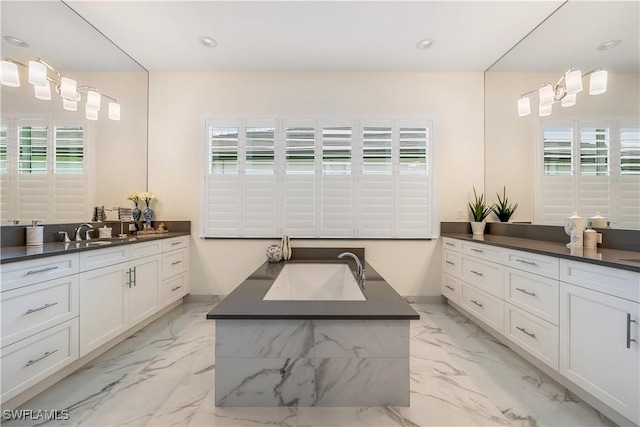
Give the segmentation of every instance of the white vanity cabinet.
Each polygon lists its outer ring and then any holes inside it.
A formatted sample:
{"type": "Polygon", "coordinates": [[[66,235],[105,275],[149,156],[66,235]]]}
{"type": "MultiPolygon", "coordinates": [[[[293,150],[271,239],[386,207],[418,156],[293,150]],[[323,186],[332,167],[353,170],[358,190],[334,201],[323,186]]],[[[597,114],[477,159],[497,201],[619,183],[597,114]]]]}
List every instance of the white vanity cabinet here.
{"type": "Polygon", "coordinates": [[[90,256],[90,265],[83,265],[81,256],[80,292],[80,351],[83,356],[126,331],[159,310],[159,284],[160,280],[162,243],[158,240],[120,247],[96,250],[83,255],[90,256]],[[102,267],[83,271],[97,265],[102,267]]]}
{"type": "Polygon", "coordinates": [[[189,236],[184,236],[171,239],[166,239],[163,243],[162,276],[162,281],[160,293],[161,304],[167,305],[181,298],[189,292],[189,273],[188,269],[189,257],[189,236]]]}
{"type": "Polygon", "coordinates": [[[79,257],[77,253],[12,263],[3,265],[1,276],[0,309],[1,321],[0,353],[1,363],[1,401],[4,402],[60,369],[78,359],[78,326],[79,302],[78,281],[79,257]]]}
{"type": "Polygon", "coordinates": [[[489,327],[509,346],[544,363],[546,372],[580,393],[592,395],[591,401],[620,419],[620,415],[636,424],[640,424],[640,273],[584,262],[444,237],[443,241],[442,294],[448,298],[450,304],[489,327]],[[495,314],[502,309],[502,319],[495,314]]]}
{"type": "MultiPolygon", "coordinates": [[[[573,284],[562,281],[560,285],[560,373],[609,406],[635,423],[640,425],[640,305],[638,300],[631,300],[592,289],[600,281],[606,284],[606,278],[629,277],[628,290],[621,286],[617,289],[619,294],[630,295],[637,291],[640,281],[640,274],[629,272],[598,266],[588,265],[584,271],[589,273],[588,280],[581,281],[576,279],[576,275],[568,279],[578,284],[573,284]]],[[[580,265],[564,265],[566,260],[562,260],[561,265],[566,271],[575,270],[580,265]]],[[[611,291],[612,287],[611,281],[601,288],[611,291]]]]}

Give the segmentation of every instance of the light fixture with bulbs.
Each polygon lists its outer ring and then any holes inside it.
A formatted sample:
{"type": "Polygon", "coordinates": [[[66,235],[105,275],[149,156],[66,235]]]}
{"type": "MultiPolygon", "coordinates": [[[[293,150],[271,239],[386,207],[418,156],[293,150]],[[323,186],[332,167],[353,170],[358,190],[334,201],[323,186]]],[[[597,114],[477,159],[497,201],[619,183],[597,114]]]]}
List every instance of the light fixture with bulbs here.
{"type": "Polygon", "coordinates": [[[33,61],[29,61],[28,66],[9,58],[5,58],[0,63],[0,84],[10,87],[20,87],[20,78],[18,70],[18,66],[28,69],[28,82],[34,86],[35,98],[42,100],[51,100],[51,89],[52,85],[62,99],[63,109],[70,111],[78,111],[77,103],[85,96],[85,117],[89,120],[97,120],[100,109],[102,97],[109,99],[108,108],[108,119],[113,120],[120,120],[120,106],[116,99],[101,92],[91,86],[82,85],[78,86],[77,82],[70,76],[64,76],[54,68],[43,60],[39,58],[33,61]]]}
{"type": "Polygon", "coordinates": [[[570,107],[576,105],[577,93],[583,91],[582,79],[587,76],[590,76],[589,95],[598,95],[606,92],[608,75],[606,70],[599,68],[595,69],[583,74],[578,70],[572,68],[563,74],[555,85],[546,83],[538,89],[527,92],[521,95],[517,103],[519,117],[528,116],[531,112],[530,98],[527,95],[538,92],[539,104],[538,114],[541,117],[552,115],[552,104],[559,102],[562,107],[570,107]]]}

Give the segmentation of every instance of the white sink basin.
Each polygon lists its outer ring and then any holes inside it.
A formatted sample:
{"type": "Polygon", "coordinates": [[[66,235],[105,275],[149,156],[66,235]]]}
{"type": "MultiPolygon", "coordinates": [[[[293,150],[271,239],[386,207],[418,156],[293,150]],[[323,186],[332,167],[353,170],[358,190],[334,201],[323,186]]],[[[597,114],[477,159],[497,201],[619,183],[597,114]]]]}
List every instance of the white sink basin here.
{"type": "Polygon", "coordinates": [[[362,301],[366,300],[348,265],[343,263],[292,263],[285,265],[269,290],[262,300],[321,300],[326,301],[330,300],[357,301],[362,301]]]}

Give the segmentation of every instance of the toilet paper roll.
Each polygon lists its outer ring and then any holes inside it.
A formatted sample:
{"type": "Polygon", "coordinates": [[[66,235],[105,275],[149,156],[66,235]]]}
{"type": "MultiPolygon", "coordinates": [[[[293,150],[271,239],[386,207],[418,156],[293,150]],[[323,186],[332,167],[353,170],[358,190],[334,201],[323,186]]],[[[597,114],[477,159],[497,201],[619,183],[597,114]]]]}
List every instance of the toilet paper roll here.
{"type": "Polygon", "coordinates": [[[43,245],[43,227],[39,226],[34,227],[33,226],[29,227],[26,227],[26,246],[38,246],[43,245]]]}
{"type": "Polygon", "coordinates": [[[112,228],[102,227],[104,228],[99,228],[99,238],[111,238],[112,236],[112,228]]]}

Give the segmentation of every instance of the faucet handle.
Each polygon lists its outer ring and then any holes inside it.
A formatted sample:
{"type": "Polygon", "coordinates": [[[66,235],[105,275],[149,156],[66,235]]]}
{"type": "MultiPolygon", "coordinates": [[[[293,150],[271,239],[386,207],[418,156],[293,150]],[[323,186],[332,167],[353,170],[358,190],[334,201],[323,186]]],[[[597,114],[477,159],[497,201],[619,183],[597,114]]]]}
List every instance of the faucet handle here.
{"type": "Polygon", "coordinates": [[[58,234],[61,235],[62,235],[61,242],[67,243],[70,242],[70,239],[67,232],[65,231],[59,231],[58,234]]]}
{"type": "Polygon", "coordinates": [[[91,240],[91,235],[90,233],[94,230],[92,229],[87,229],[85,233],[85,240],[91,240]]]}

